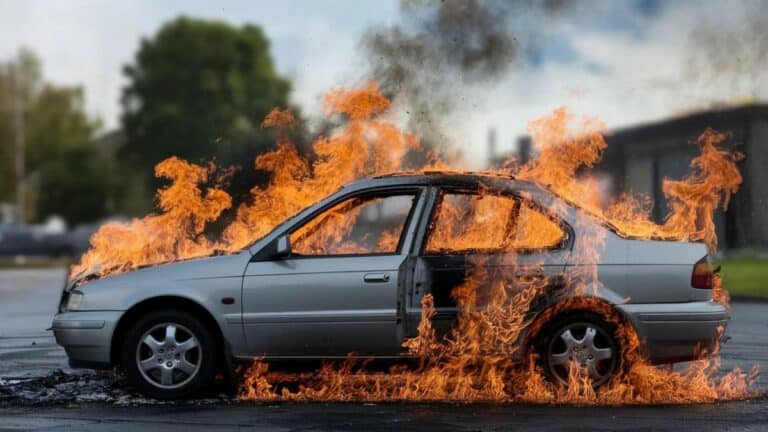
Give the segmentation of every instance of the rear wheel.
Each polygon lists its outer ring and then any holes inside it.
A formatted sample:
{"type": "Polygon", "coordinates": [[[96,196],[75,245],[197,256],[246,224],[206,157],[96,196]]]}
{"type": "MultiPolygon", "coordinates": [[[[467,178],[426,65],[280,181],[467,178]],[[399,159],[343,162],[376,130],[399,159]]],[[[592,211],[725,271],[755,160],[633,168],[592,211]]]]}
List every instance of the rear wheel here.
{"type": "Polygon", "coordinates": [[[613,326],[604,322],[599,316],[584,313],[571,315],[554,321],[545,331],[543,336],[538,345],[538,349],[543,367],[547,375],[555,382],[567,386],[571,367],[576,367],[580,373],[589,376],[595,388],[608,382],[617,371],[620,357],[619,346],[615,339],[613,326]]]}
{"type": "Polygon", "coordinates": [[[129,382],[146,395],[161,399],[177,399],[195,395],[210,385],[214,376],[216,364],[216,346],[212,335],[200,319],[186,312],[173,310],[166,310],[151,313],[137,320],[127,332],[122,351],[122,364],[126,371],[129,382]]]}

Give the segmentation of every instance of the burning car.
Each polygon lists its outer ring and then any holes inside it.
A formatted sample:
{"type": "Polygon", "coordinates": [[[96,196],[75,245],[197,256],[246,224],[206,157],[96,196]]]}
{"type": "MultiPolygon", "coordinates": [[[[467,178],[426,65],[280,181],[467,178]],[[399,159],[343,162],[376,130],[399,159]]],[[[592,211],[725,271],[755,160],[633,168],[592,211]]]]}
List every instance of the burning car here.
{"type": "MultiPolygon", "coordinates": [[[[434,302],[433,326],[440,334],[450,330],[464,307],[456,291],[480,269],[504,279],[504,290],[511,293],[534,282],[542,286],[525,310],[527,329],[513,342],[518,349],[499,348],[520,357],[535,352],[541,368],[552,381],[566,385],[574,367],[588,375],[595,387],[607,383],[621,368],[623,347],[616,333],[617,323],[627,323],[639,337],[644,355],[653,363],[687,361],[713,348],[722,337],[729,315],[727,308],[713,299],[713,275],[704,243],[634,239],[621,234],[607,222],[534,183],[508,176],[476,173],[426,172],[389,175],[354,182],[292,217],[240,252],[148,267],[105,278],[76,277],[67,285],[52,326],[58,343],[64,347],[73,367],[101,368],[122,367],[135,387],[156,398],[180,398],[195,394],[211,383],[217,370],[250,359],[346,358],[350,352],[360,357],[397,358],[407,355],[402,344],[417,335],[426,295],[434,302]],[[610,317],[585,307],[559,308],[582,297],[602,306],[610,317]],[[595,279],[583,278],[585,271],[595,273],[595,279]]],[[[492,293],[481,284],[474,289],[474,302],[482,307],[492,293]]]]}

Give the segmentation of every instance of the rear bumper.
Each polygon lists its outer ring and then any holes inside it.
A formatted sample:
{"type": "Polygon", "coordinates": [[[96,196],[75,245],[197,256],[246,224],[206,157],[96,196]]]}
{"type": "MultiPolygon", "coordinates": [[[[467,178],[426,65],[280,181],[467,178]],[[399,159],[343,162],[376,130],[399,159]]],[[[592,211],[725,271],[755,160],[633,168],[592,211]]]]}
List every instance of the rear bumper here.
{"type": "Polygon", "coordinates": [[[64,348],[69,358],[69,362],[72,367],[77,367],[100,369],[109,368],[111,364],[111,345],[113,333],[119,319],[123,312],[119,311],[83,311],[57,314],[53,320],[52,327],[57,343],[64,348]]]}
{"type": "Polygon", "coordinates": [[[642,349],[652,363],[661,363],[692,360],[699,357],[702,352],[711,352],[725,336],[725,329],[730,317],[729,312],[723,305],[712,301],[698,301],[699,302],[651,304],[627,304],[618,306],[632,323],[641,342],[642,349]]]}

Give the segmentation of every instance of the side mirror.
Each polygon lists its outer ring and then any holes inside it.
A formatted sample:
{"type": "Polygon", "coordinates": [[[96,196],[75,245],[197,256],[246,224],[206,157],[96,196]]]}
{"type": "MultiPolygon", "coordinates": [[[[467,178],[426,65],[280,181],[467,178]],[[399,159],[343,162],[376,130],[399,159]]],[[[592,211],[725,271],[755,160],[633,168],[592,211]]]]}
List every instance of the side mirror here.
{"type": "Polygon", "coordinates": [[[266,245],[251,258],[251,262],[268,261],[277,260],[287,258],[292,254],[292,250],[289,235],[285,234],[275,239],[266,245]]]}
{"type": "Polygon", "coordinates": [[[285,258],[291,255],[292,251],[290,240],[290,236],[286,234],[279,237],[274,241],[274,249],[273,258],[285,258]]]}

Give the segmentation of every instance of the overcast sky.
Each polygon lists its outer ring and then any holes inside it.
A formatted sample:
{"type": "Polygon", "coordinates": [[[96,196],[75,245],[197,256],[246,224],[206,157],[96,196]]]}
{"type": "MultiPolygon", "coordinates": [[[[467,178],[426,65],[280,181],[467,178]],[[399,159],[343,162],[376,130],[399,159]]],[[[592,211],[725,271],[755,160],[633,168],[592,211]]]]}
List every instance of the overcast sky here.
{"type": "MultiPolygon", "coordinates": [[[[612,129],[712,106],[717,103],[735,104],[768,98],[766,20],[768,2],[746,0],[701,2],[695,1],[628,0],[586,2],[561,16],[528,23],[540,31],[535,49],[525,51],[520,62],[499,85],[474,90],[454,116],[455,130],[450,139],[478,166],[486,159],[486,134],[490,127],[497,129],[500,149],[510,149],[515,138],[523,133],[527,122],[564,105],[576,113],[600,118],[612,129]]],[[[318,114],[320,97],[330,87],[359,83],[365,62],[358,44],[362,33],[372,26],[385,26],[399,21],[397,1],[324,0],[320,1],[126,1],[120,2],[77,0],[68,1],[0,0],[0,59],[9,59],[22,44],[34,50],[42,59],[45,78],[58,84],[82,85],[85,89],[87,111],[101,119],[106,130],[119,126],[119,95],[124,83],[121,67],[132,60],[141,37],[151,37],[163,22],[182,14],[195,17],[222,19],[237,25],[248,22],[262,26],[272,43],[272,52],[280,72],[294,80],[293,100],[303,106],[309,114],[318,114]]]]}

